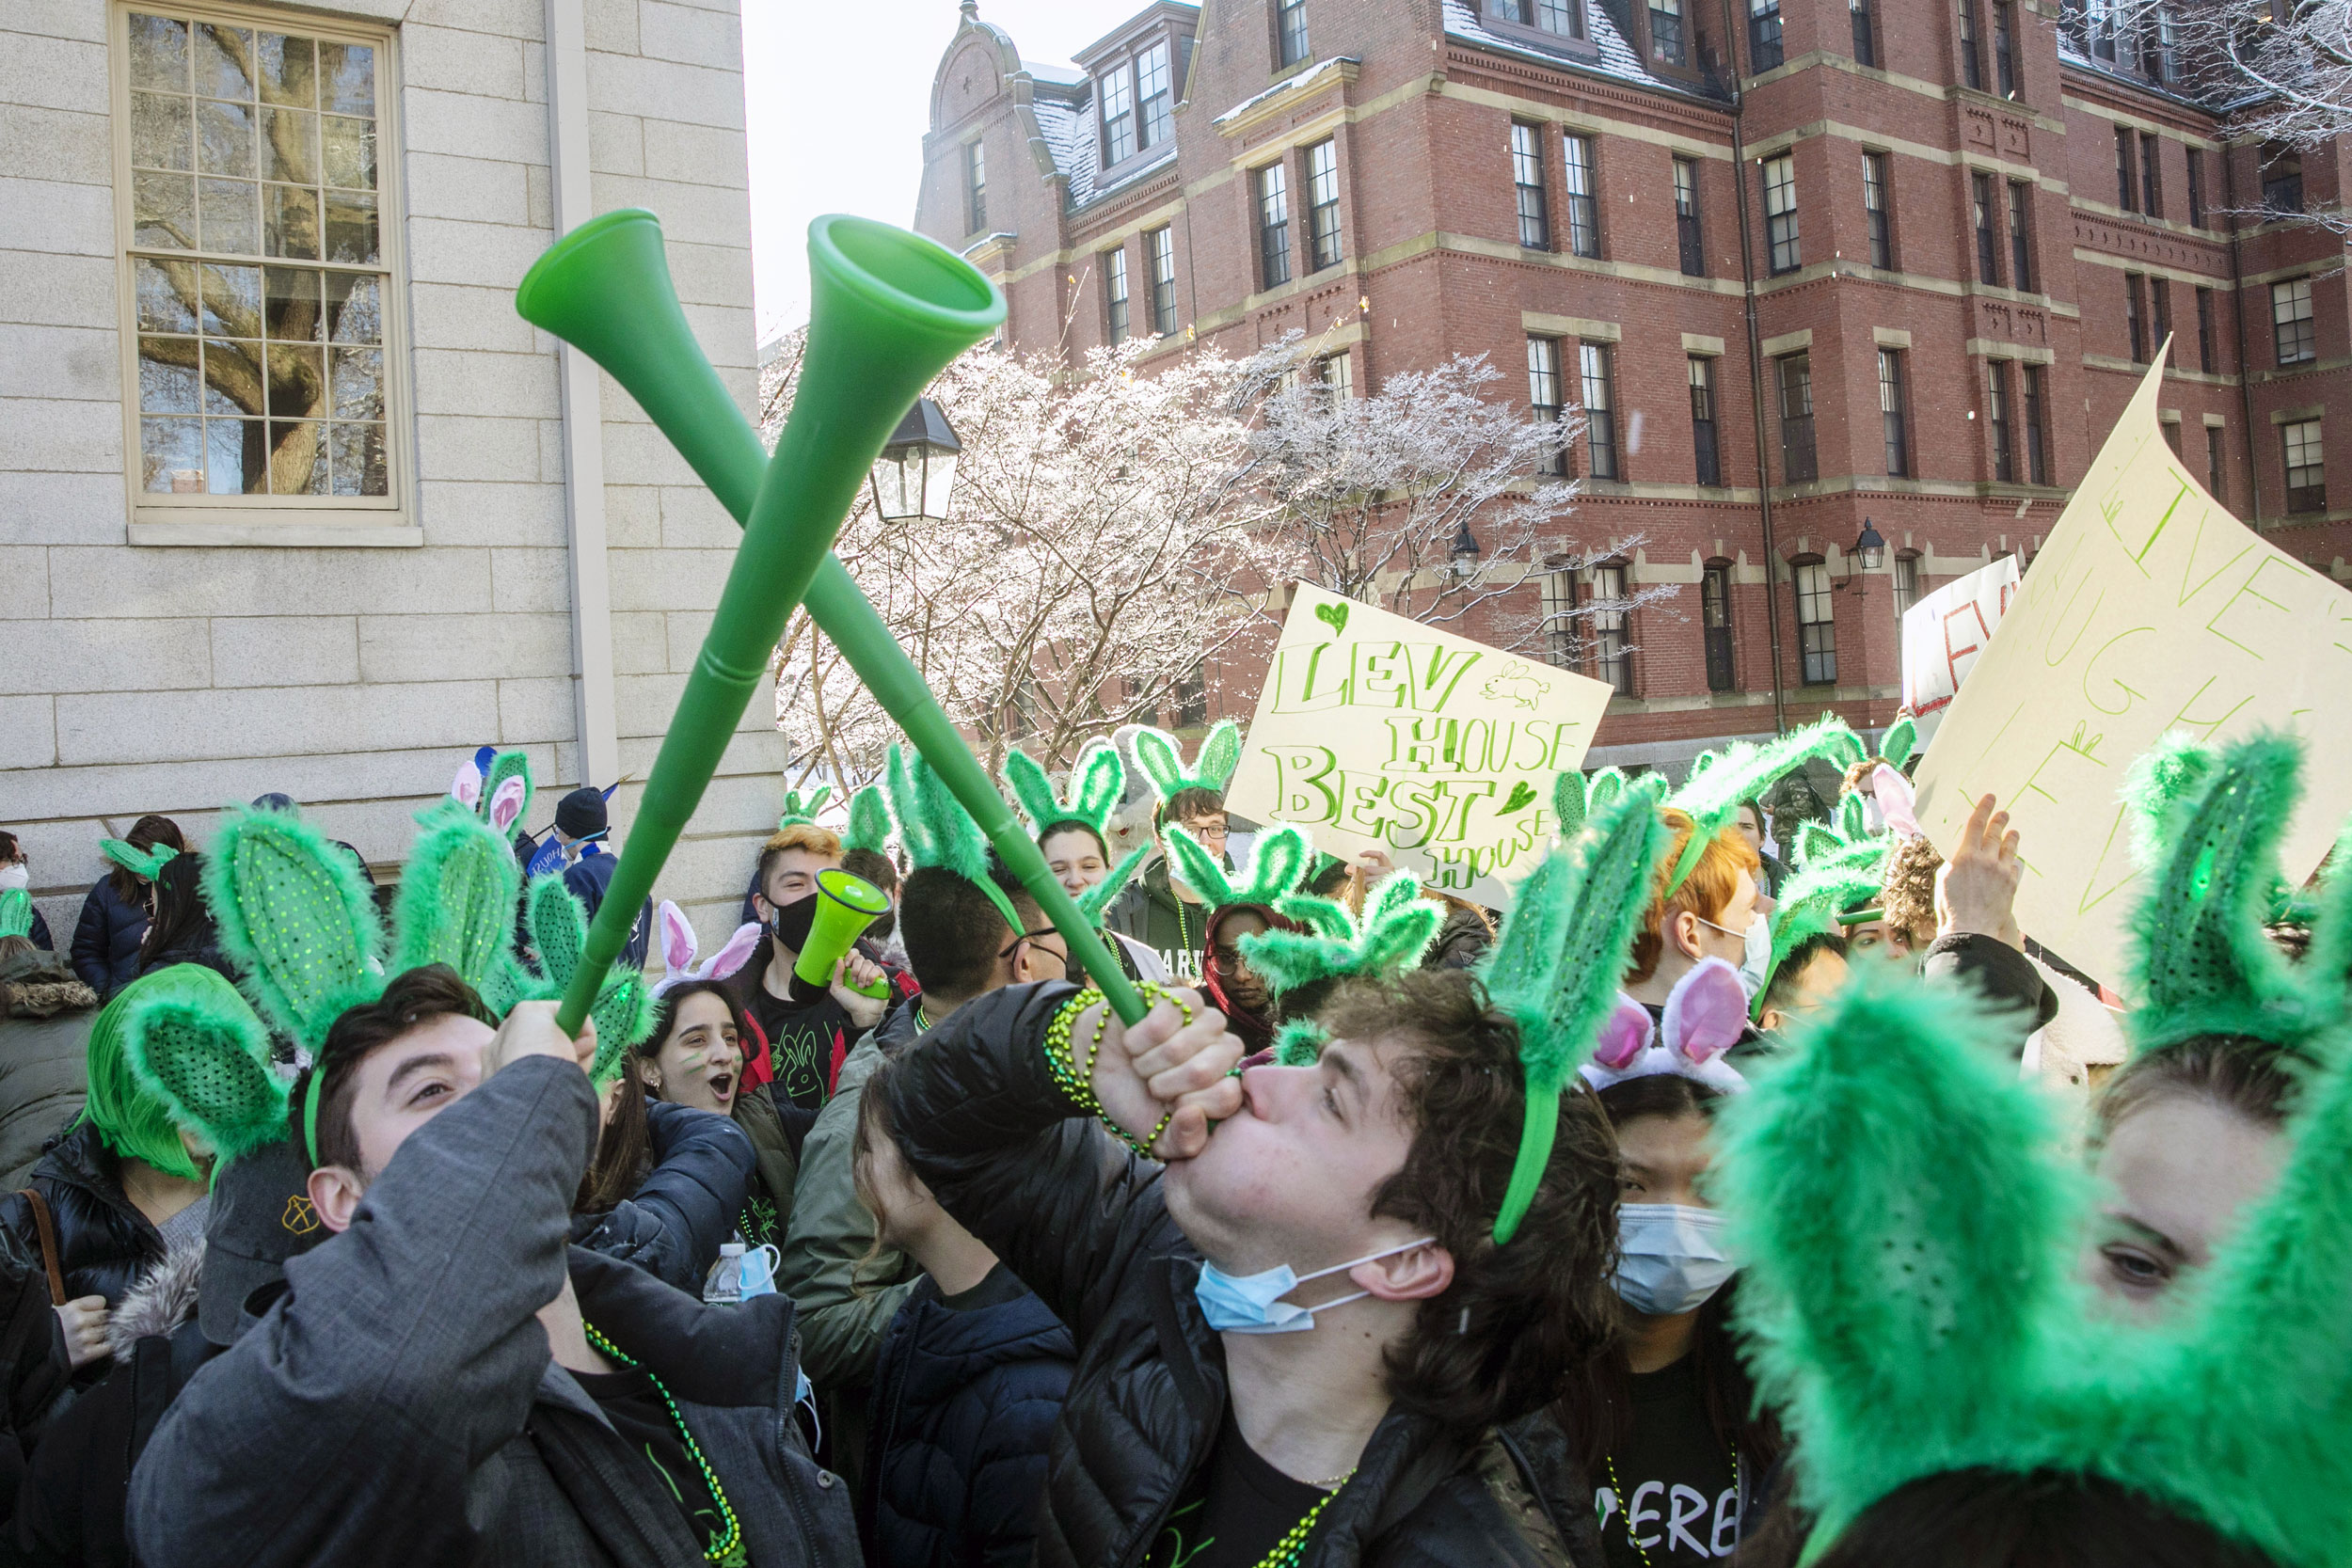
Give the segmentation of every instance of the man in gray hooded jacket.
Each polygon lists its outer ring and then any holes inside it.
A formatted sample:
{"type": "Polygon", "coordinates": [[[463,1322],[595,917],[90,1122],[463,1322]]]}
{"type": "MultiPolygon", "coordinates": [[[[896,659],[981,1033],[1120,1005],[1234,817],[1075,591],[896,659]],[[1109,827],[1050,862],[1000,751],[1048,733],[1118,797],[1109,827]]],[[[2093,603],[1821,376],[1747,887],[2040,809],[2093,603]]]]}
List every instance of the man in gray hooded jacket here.
{"type": "Polygon", "coordinates": [[[854,1568],[858,1554],[846,1488],[814,1463],[791,1416],[798,1380],[789,1299],[774,1295],[712,1308],[631,1267],[565,1244],[569,1207],[596,1139],[596,1102],[582,1067],[594,1056],[593,1028],[575,1043],[554,1027],[552,1004],[523,1004],[495,1031],[478,998],[448,969],[433,966],[396,976],[380,1001],[344,1013],[321,1051],[314,1137],[304,1127],[308,1080],[294,1087],[295,1134],[313,1145],[309,1199],[334,1237],[287,1263],[285,1286],[249,1300],[238,1342],[195,1376],[158,1426],[132,1476],[129,1529],[139,1560],[201,1568],[444,1563],[701,1565],[707,1556],[768,1568],[854,1568]]]}

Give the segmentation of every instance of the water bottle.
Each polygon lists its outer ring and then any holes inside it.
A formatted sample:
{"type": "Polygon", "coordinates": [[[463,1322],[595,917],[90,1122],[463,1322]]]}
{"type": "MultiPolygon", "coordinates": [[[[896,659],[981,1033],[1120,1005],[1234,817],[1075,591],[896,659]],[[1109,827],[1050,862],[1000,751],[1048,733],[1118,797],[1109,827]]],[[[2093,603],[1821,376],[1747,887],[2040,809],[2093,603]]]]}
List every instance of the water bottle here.
{"type": "Polygon", "coordinates": [[[705,1304],[737,1304],[742,1299],[741,1279],[745,1245],[739,1240],[722,1244],[719,1258],[706,1282],[703,1297],[705,1304]]]}

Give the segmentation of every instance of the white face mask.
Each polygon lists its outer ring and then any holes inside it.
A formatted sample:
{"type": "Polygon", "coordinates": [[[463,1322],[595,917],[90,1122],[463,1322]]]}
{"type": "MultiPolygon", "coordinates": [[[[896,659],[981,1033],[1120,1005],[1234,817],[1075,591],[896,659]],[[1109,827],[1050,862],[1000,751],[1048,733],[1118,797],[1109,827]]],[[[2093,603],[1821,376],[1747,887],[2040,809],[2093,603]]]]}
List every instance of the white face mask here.
{"type": "Polygon", "coordinates": [[[29,865],[22,863],[0,866],[0,892],[27,889],[29,885],[29,865]]]}
{"type": "Polygon", "coordinates": [[[1739,966],[1739,976],[1743,989],[1751,1001],[1761,991],[1769,977],[1772,953],[1769,919],[1762,911],[1756,911],[1743,933],[1734,933],[1729,928],[1700,917],[1700,923],[1726,935],[1740,934],[1743,943],[1743,957],[1739,966]]]}

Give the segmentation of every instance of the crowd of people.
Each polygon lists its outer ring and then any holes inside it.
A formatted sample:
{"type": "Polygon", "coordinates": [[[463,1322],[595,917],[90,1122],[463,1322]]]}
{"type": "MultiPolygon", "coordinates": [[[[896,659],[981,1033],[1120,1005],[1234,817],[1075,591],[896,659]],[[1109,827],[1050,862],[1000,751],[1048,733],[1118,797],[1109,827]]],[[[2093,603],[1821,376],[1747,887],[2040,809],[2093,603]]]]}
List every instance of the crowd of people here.
{"type": "Polygon", "coordinates": [[[2334,1196],[2351,1130],[2343,887],[2288,888],[2276,856],[2300,756],[2285,738],[2169,747],[2135,774],[2144,871],[2127,1009],[2018,928],[2019,835],[1987,797],[1945,856],[1912,817],[1908,723],[1880,746],[1832,721],[1765,746],[1735,746],[1686,779],[1562,774],[1552,798],[1559,843],[1501,912],[1422,889],[1378,851],[1336,857],[1294,826],[1236,823],[1224,801],[1239,736],[1105,738],[1056,783],[1024,756],[1007,782],[1046,863],[1148,1008],[1124,1020],[1054,920],[917,755],[833,813],[798,796],[748,870],[742,926],[708,956],[674,906],[639,911],[624,962],[575,1035],[555,1003],[617,863],[603,791],[567,793],[544,838],[527,833],[528,764],[486,753],[430,809],[395,888],[277,796],[228,813],[201,845],[163,816],[136,820],[56,957],[18,839],[0,837],[0,1058],[44,976],[87,1018],[84,1101],[0,1204],[0,1560],[91,1565],[458,1563],[1330,1568],[1344,1564],[2319,1564],[2352,1520],[2340,1307],[2352,1227],[2334,1196]],[[847,872],[888,910],[828,959],[823,902],[847,872]],[[1843,774],[1824,822],[1767,811],[1780,779],[1843,774]],[[1115,815],[1148,800],[1145,841],[1121,854],[1115,815]]]}

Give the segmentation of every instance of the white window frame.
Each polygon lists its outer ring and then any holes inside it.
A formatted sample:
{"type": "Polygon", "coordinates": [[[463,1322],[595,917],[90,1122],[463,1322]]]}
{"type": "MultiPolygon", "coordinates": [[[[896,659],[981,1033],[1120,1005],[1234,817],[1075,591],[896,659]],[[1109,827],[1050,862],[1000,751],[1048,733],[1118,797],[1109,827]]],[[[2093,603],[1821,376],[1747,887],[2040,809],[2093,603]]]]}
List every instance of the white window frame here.
{"type": "Polygon", "coordinates": [[[128,543],[133,546],[417,547],[424,542],[415,513],[416,429],[410,378],[409,278],[405,249],[405,136],[401,123],[399,35],[390,28],[309,12],[240,4],[232,0],[180,0],[144,5],[117,0],[108,9],[108,70],[114,163],[115,252],[128,543]],[[381,340],[383,356],[387,492],[381,497],[292,497],[147,493],[142,483],[135,250],[134,240],[129,19],[134,13],[171,16],[371,47],[375,51],[376,203],[383,289],[381,340]]]}

